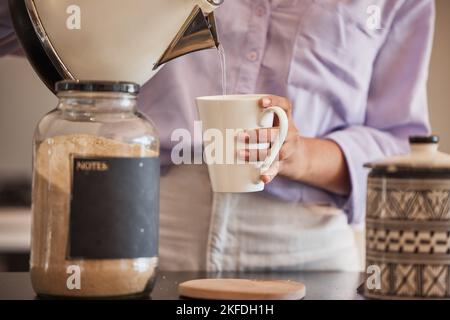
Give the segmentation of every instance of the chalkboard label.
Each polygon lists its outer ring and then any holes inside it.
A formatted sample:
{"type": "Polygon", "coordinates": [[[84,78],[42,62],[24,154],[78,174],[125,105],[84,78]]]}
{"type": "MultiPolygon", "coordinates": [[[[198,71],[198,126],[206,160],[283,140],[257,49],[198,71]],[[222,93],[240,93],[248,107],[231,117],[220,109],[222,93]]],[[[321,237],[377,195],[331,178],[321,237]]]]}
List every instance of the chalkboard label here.
{"type": "Polygon", "coordinates": [[[68,259],[131,259],[157,256],[158,250],[159,210],[159,191],[160,167],[159,158],[91,158],[73,157],[68,254],[68,259]]]}

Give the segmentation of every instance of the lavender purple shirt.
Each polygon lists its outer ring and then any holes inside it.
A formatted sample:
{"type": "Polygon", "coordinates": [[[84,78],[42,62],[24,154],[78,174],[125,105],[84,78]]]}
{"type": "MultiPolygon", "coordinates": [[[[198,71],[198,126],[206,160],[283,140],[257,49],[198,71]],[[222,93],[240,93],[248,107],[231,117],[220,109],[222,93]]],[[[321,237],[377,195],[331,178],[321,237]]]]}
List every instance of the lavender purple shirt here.
{"type": "MultiPolygon", "coordinates": [[[[289,97],[293,103],[294,121],[303,136],[330,139],[338,143],[344,152],[351,175],[352,191],[350,197],[342,197],[279,176],[265,189],[267,194],[286,201],[331,205],[343,208],[348,214],[349,222],[362,223],[365,207],[366,171],[362,165],[373,160],[408,152],[408,135],[427,135],[430,130],[428,115],[426,87],[434,27],[434,0],[226,0],[217,11],[220,40],[227,54],[227,76],[230,93],[266,93],[289,97]],[[377,5],[381,12],[380,29],[373,30],[367,26],[367,20],[373,18],[367,10],[370,5],[377,5]]],[[[182,57],[169,63],[144,86],[140,99],[140,109],[151,118],[159,130],[164,158],[170,162],[170,148],[178,141],[171,141],[171,133],[178,128],[193,130],[194,121],[198,119],[194,97],[221,94],[221,73],[217,51],[209,50],[182,57]]],[[[6,11],[6,0],[0,0],[0,54],[10,53],[18,49],[6,11]]],[[[201,144],[199,136],[193,144],[201,144]]]]}

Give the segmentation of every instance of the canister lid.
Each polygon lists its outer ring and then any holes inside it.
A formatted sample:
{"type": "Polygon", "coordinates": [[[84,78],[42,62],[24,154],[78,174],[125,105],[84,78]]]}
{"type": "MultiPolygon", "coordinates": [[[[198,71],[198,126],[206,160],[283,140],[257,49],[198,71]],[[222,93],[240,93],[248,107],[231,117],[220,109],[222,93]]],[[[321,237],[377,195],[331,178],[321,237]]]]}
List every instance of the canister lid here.
{"type": "Polygon", "coordinates": [[[373,169],[373,172],[378,173],[405,173],[407,174],[424,173],[450,174],[450,155],[438,151],[439,137],[434,135],[432,136],[414,136],[409,138],[410,148],[410,153],[405,155],[398,156],[366,164],[365,167],[373,169]]]}
{"type": "Polygon", "coordinates": [[[56,82],[55,88],[57,92],[71,91],[88,92],[112,92],[119,93],[138,94],[140,89],[139,85],[135,83],[129,82],[100,81],[88,81],[68,80],[56,82]]]}

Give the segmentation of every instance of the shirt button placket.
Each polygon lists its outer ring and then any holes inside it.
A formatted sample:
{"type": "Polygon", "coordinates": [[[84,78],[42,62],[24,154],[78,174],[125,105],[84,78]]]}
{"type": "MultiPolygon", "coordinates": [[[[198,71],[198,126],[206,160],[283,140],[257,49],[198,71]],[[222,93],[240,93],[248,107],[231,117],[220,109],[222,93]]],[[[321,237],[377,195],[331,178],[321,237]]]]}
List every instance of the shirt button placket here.
{"type": "Polygon", "coordinates": [[[254,16],[249,18],[251,22],[247,36],[247,42],[242,51],[244,60],[241,65],[237,86],[236,88],[238,93],[253,93],[255,89],[261,63],[261,58],[263,54],[263,49],[266,43],[269,18],[267,10],[268,1],[256,1],[252,8],[252,13],[254,16]]]}

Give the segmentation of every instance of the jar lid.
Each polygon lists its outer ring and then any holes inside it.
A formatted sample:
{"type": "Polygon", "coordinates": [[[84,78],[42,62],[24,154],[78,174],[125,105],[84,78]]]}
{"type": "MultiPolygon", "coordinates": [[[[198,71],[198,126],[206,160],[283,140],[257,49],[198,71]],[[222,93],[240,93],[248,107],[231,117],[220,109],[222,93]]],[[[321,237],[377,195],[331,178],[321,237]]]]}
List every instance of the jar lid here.
{"type": "Polygon", "coordinates": [[[140,89],[139,85],[135,83],[129,82],[100,81],[89,81],[69,80],[65,80],[56,83],[55,88],[57,92],[71,91],[88,92],[114,92],[119,93],[138,94],[140,89]]]}
{"type": "Polygon", "coordinates": [[[421,172],[443,173],[447,174],[450,173],[450,155],[438,151],[439,136],[414,136],[409,138],[410,146],[410,153],[406,155],[398,156],[371,163],[365,165],[366,168],[371,168],[376,172],[399,173],[410,173],[421,172]]]}

